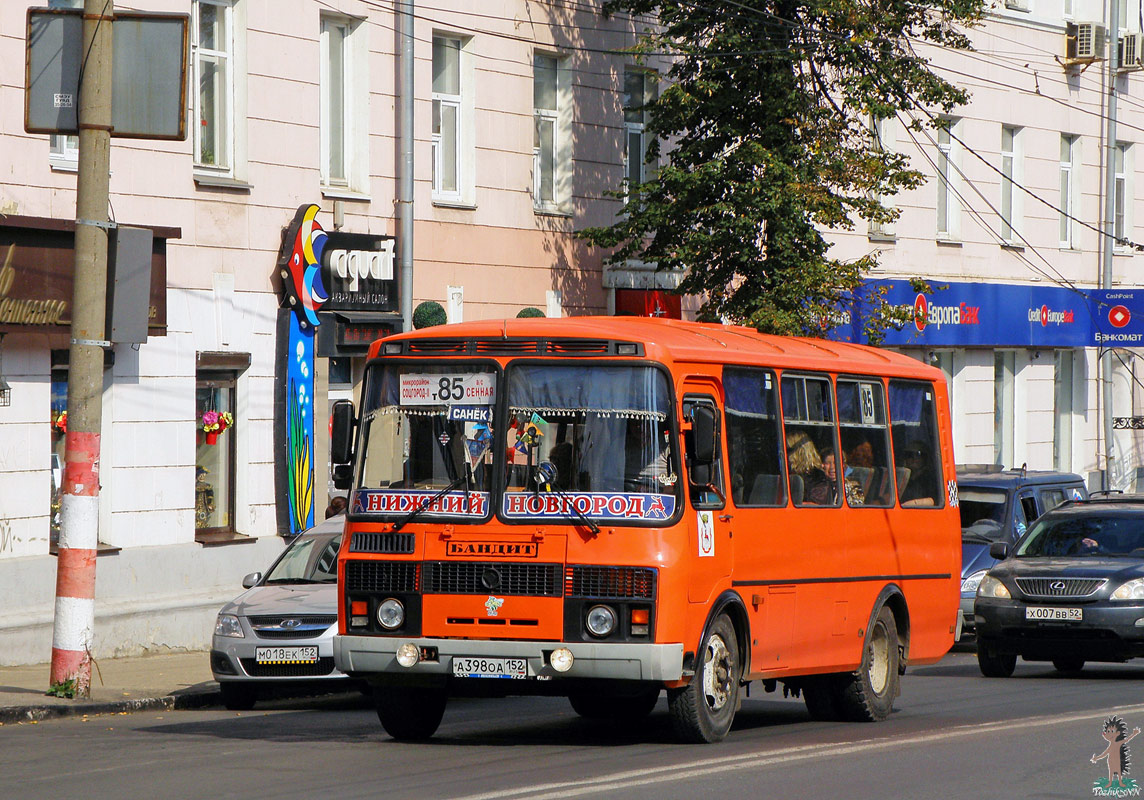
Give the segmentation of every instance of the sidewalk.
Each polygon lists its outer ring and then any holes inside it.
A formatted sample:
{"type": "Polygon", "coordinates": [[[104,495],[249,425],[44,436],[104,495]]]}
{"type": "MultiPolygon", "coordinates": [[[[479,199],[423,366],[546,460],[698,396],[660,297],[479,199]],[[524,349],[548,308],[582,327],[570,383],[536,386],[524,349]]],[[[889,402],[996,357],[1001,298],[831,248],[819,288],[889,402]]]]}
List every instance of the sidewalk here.
{"type": "Polygon", "coordinates": [[[0,725],[20,722],[37,721],[61,716],[222,706],[218,684],[213,680],[207,651],[200,651],[113,659],[109,658],[93,660],[89,698],[71,700],[46,695],[50,685],[50,664],[0,668],[0,725]]]}

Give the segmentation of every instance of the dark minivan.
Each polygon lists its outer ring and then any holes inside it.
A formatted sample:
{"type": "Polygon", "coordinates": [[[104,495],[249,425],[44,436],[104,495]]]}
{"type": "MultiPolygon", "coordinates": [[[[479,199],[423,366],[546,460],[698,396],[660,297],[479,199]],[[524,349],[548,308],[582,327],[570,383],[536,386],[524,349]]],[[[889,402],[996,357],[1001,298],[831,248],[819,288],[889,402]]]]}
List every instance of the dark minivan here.
{"type": "Polygon", "coordinates": [[[961,600],[964,639],[973,635],[975,626],[973,606],[978,586],[987,571],[998,562],[988,552],[994,542],[1004,542],[1012,546],[1039,516],[1068,500],[1084,500],[1089,496],[1083,479],[1074,473],[1020,469],[1006,469],[998,465],[959,465],[957,469],[963,551],[961,600]]]}

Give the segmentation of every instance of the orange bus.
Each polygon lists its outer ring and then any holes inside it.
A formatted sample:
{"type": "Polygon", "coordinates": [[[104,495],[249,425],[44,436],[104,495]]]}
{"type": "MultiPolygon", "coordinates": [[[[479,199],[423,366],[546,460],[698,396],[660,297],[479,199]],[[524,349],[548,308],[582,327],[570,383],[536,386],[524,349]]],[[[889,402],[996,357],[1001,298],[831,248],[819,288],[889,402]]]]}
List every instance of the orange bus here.
{"type": "Polygon", "coordinates": [[[381,724],[398,740],[432,737],[450,696],[540,693],[567,696],[574,710],[585,717],[636,720],[650,713],[664,689],[676,735],[685,741],[714,742],[726,736],[750,680],[802,696],[814,719],[881,720],[889,715],[907,664],[934,663],[952,647],[958,623],[961,544],[947,390],[941,372],[902,355],[854,344],[762,335],[748,328],[634,317],[480,320],[386,337],[372,344],[357,417],[348,401],[335,405],[332,438],[336,484],[351,491],[347,525],[339,558],[339,628],[334,647],[337,668],[373,684],[381,724]]]}

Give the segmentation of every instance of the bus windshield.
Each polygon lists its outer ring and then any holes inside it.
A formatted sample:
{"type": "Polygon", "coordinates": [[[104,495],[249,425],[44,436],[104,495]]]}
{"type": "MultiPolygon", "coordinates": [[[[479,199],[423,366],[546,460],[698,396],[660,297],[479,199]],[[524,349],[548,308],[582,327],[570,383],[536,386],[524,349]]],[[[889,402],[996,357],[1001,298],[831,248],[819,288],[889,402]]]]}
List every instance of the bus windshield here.
{"type": "Polygon", "coordinates": [[[674,516],[679,482],[677,461],[671,447],[671,390],[663,371],[648,366],[626,366],[525,364],[510,366],[506,374],[508,418],[502,515],[508,519],[566,518],[578,512],[594,519],[623,519],[628,522],[663,521],[674,516]],[[555,467],[554,476],[541,486],[536,483],[535,466],[545,461],[555,467]]]}
{"type": "Polygon", "coordinates": [[[426,517],[488,518],[497,374],[491,366],[452,363],[439,365],[389,364],[371,368],[362,404],[361,433],[357,472],[359,478],[351,510],[358,514],[381,514],[395,519],[417,514],[426,517]]]}

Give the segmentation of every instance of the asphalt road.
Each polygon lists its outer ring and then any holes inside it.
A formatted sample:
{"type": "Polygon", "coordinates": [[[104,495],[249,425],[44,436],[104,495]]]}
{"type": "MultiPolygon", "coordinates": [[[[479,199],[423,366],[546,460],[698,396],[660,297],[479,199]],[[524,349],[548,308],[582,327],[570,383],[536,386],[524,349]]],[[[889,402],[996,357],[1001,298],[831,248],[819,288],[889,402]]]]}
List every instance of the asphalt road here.
{"type": "MultiPolygon", "coordinates": [[[[387,738],[370,706],[359,696],[273,701],[250,712],[176,711],[67,719],[0,727],[0,798],[212,798],[412,798],[698,798],[713,797],[940,798],[1092,798],[1094,782],[1108,778],[1104,764],[1089,762],[1107,746],[1101,735],[1105,717],[1119,713],[1131,727],[1144,726],[1144,663],[1088,666],[1080,677],[1062,677],[1049,666],[1019,663],[1014,677],[1002,680],[981,678],[973,654],[953,653],[936,666],[910,669],[891,720],[875,724],[811,722],[801,701],[756,691],[745,701],[731,736],[720,745],[680,745],[673,741],[664,699],[643,726],[632,731],[580,720],[563,699],[453,700],[437,736],[427,744],[402,744],[387,738]]],[[[1129,744],[1139,752],[1139,774],[1144,787],[1144,739],[1129,744]]]]}

